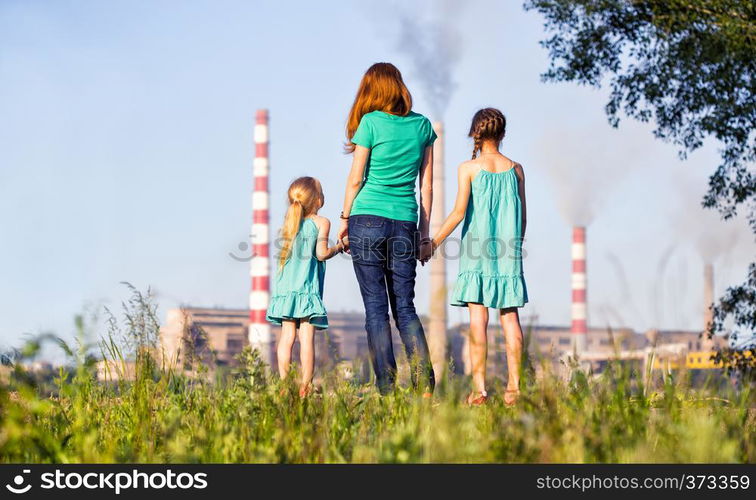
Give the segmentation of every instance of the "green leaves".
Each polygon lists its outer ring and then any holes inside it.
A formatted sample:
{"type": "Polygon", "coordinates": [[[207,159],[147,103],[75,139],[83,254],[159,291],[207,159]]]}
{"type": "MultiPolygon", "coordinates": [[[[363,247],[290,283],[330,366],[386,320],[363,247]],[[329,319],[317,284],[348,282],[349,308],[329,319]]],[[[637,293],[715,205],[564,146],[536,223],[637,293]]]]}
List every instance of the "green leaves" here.
{"type": "MultiPolygon", "coordinates": [[[[606,108],[610,123],[616,127],[622,114],[643,121],[655,121],[655,136],[678,145],[682,156],[700,147],[707,138],[715,138],[722,146],[722,164],[712,178],[704,205],[720,209],[726,218],[734,214],[738,205],[756,197],[756,175],[745,167],[756,159],[756,88],[753,82],[756,57],[756,9],[753,2],[726,0],[528,0],[524,8],[535,10],[544,16],[546,31],[551,35],[541,43],[549,52],[551,64],[543,76],[546,81],[568,81],[595,86],[608,82],[611,92],[606,108]]],[[[751,221],[756,231],[756,217],[751,206],[751,221]]]]}
{"type": "MultiPolygon", "coordinates": [[[[611,90],[605,109],[610,125],[618,127],[621,115],[655,124],[654,136],[677,145],[681,158],[701,147],[706,140],[713,139],[719,143],[722,162],[709,178],[709,188],[702,202],[703,207],[717,209],[725,220],[732,217],[745,205],[752,230],[756,232],[756,119],[756,2],[735,0],[527,0],[524,8],[538,11],[544,18],[548,37],[540,43],[549,51],[550,66],[543,75],[545,81],[574,83],[596,86],[607,84],[611,90]]],[[[742,285],[732,288],[716,307],[722,319],[715,324],[715,333],[755,332],[756,308],[747,299],[756,295],[756,282],[748,278],[742,285]],[[734,318],[733,330],[725,329],[724,315],[734,318]]],[[[750,369],[756,372],[756,356],[752,356],[750,369]]]]}

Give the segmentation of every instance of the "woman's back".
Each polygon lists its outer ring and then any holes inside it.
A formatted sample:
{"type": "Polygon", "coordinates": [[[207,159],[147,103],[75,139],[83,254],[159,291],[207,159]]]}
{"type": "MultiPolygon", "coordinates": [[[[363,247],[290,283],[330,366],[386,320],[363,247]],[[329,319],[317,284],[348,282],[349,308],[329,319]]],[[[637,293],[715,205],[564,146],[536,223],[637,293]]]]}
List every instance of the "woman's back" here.
{"type": "Polygon", "coordinates": [[[419,169],[426,147],[432,144],[436,137],[430,122],[425,116],[412,112],[404,116],[395,115],[381,111],[374,111],[364,115],[356,132],[352,139],[353,143],[370,149],[370,159],[366,168],[364,184],[353,204],[351,215],[376,215],[396,220],[417,222],[417,206],[415,190],[419,169]]]}

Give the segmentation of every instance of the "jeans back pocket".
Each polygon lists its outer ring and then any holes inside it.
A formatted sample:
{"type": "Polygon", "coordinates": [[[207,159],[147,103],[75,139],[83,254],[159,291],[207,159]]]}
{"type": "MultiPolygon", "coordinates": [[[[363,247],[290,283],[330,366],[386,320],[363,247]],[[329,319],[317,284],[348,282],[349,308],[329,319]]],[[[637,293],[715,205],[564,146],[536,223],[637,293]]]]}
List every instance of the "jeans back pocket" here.
{"type": "Polygon", "coordinates": [[[354,262],[374,265],[379,265],[386,262],[386,240],[385,229],[386,221],[384,218],[370,215],[357,215],[350,217],[348,230],[349,242],[352,258],[354,262]]]}

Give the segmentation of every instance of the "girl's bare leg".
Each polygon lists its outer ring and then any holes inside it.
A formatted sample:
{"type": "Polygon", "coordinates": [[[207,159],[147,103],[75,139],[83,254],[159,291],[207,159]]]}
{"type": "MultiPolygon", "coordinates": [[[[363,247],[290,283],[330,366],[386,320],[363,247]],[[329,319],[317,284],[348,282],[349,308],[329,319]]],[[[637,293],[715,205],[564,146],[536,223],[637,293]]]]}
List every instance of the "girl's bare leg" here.
{"type": "Polygon", "coordinates": [[[284,320],[282,323],[282,329],[277,348],[277,355],[278,369],[281,379],[285,379],[288,374],[290,367],[292,350],[296,335],[296,321],[284,320]]]}
{"type": "Polygon", "coordinates": [[[301,320],[299,331],[300,351],[300,360],[302,372],[302,384],[300,390],[300,394],[303,390],[307,392],[313,380],[315,355],[314,350],[314,326],[307,321],[301,320]]]}
{"type": "Polygon", "coordinates": [[[485,384],[487,353],[487,340],[488,308],[480,304],[469,303],[468,306],[470,314],[470,338],[469,349],[471,361],[471,366],[473,389],[476,393],[481,393],[485,391],[485,384]]]}
{"type": "Polygon", "coordinates": [[[515,402],[519,393],[520,376],[522,355],[523,336],[519,320],[518,308],[500,309],[500,320],[505,339],[508,373],[507,393],[504,399],[506,404],[511,404],[515,402]]]}

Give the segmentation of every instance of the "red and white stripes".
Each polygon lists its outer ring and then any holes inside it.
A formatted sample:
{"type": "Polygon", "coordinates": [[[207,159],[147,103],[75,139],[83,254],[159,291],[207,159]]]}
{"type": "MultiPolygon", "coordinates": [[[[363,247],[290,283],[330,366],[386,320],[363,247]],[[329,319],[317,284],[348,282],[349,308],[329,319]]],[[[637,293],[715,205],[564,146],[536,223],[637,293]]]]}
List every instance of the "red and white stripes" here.
{"type": "Polygon", "coordinates": [[[584,226],[575,226],[573,229],[572,248],[571,252],[572,256],[572,288],[571,331],[573,338],[573,349],[577,354],[585,350],[587,329],[587,292],[586,255],[586,231],[584,226]]]}
{"type": "Polygon", "coordinates": [[[264,360],[268,361],[271,342],[271,326],[266,320],[266,312],[269,304],[270,294],[270,257],[269,200],[269,145],[268,110],[257,110],[254,131],[255,153],[253,165],[254,188],[252,196],[253,216],[251,239],[252,247],[252,255],[250,271],[251,277],[251,288],[249,300],[250,320],[248,337],[251,346],[259,350],[264,360]]]}

